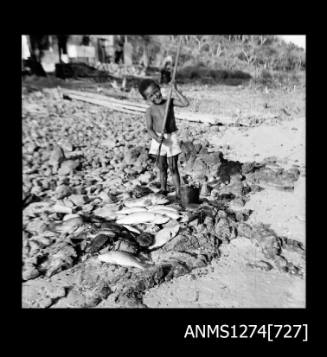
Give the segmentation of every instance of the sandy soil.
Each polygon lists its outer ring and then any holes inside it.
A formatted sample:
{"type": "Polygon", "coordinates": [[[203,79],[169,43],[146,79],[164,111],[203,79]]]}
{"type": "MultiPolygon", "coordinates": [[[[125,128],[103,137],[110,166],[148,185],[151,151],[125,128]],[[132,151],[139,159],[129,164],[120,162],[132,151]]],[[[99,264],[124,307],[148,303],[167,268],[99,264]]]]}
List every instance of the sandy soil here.
{"type": "Polygon", "coordinates": [[[264,259],[258,248],[245,238],[233,241],[229,246],[225,248],[222,257],[208,268],[199,269],[189,276],[184,276],[154,288],[147,292],[143,300],[146,305],[152,308],[264,308],[287,308],[304,307],[305,301],[305,283],[303,279],[295,278],[273,270],[269,272],[263,271],[257,268],[252,268],[250,264],[255,264],[264,259]]]}

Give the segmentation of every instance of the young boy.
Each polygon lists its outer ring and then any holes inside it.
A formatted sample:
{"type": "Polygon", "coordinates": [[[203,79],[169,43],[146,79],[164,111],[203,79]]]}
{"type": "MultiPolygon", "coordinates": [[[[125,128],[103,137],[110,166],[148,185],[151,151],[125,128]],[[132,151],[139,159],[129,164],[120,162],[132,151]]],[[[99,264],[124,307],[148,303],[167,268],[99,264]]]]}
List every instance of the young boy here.
{"type": "Polygon", "coordinates": [[[178,156],[181,152],[176,133],[178,129],[177,129],[174,112],[174,106],[181,107],[186,107],[189,105],[189,101],[178,91],[175,83],[173,83],[173,91],[171,99],[166,123],[163,136],[162,133],[162,128],[167,100],[163,98],[160,87],[155,81],[147,79],[142,81],[139,87],[139,91],[145,100],[151,103],[150,107],[146,110],[146,120],[148,133],[152,139],[149,154],[157,156],[160,143],[162,141],[159,160],[160,180],[161,186],[160,193],[167,195],[167,170],[168,166],[172,176],[173,183],[176,189],[176,199],[180,199],[180,178],[178,168],[178,156]]]}

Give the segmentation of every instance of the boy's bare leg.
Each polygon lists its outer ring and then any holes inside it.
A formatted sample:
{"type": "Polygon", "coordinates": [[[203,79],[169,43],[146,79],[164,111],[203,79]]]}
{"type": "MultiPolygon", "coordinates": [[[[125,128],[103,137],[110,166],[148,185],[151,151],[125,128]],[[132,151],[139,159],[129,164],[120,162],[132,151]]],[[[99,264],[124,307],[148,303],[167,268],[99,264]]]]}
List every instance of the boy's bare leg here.
{"type": "Polygon", "coordinates": [[[167,157],[165,156],[160,156],[159,159],[160,178],[161,187],[160,191],[165,194],[167,193],[167,178],[168,174],[167,171],[168,167],[167,162],[167,157]]]}
{"type": "Polygon", "coordinates": [[[176,189],[176,198],[180,199],[180,177],[178,167],[178,155],[167,158],[169,167],[172,177],[173,183],[176,189]]]}

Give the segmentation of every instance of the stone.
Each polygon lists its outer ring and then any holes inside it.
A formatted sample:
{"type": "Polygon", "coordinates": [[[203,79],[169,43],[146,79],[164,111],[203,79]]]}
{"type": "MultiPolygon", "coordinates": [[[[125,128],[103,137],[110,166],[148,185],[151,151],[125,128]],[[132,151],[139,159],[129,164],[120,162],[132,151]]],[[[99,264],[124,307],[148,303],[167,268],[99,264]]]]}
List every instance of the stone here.
{"type": "Polygon", "coordinates": [[[86,203],[86,199],[85,195],[79,194],[74,194],[69,196],[69,199],[74,205],[79,207],[84,205],[86,203]]]}
{"type": "Polygon", "coordinates": [[[139,156],[140,156],[143,149],[143,147],[137,147],[127,150],[125,150],[124,161],[127,165],[133,165],[137,160],[139,156]]]}
{"type": "Polygon", "coordinates": [[[62,163],[58,171],[58,174],[63,176],[66,175],[67,175],[74,171],[80,164],[78,160],[67,160],[63,162],[62,163]]]}
{"type": "Polygon", "coordinates": [[[207,229],[207,230],[211,231],[214,227],[214,219],[212,217],[208,216],[206,216],[204,222],[204,224],[207,229]]]}
{"type": "Polygon", "coordinates": [[[273,269],[274,268],[273,265],[266,261],[262,260],[259,261],[254,263],[249,263],[246,265],[252,268],[259,269],[265,271],[269,271],[273,269]]]}
{"type": "Polygon", "coordinates": [[[43,192],[42,188],[39,186],[33,186],[33,187],[30,192],[33,195],[38,196],[42,196],[43,192]]]}
{"type": "Polygon", "coordinates": [[[42,235],[40,235],[33,238],[39,243],[39,244],[41,248],[44,248],[48,246],[52,243],[53,239],[51,237],[42,235]]]}
{"type": "Polygon", "coordinates": [[[84,195],[86,194],[86,190],[85,187],[82,186],[82,185],[78,185],[74,187],[75,193],[79,195],[84,195]]]}
{"type": "Polygon", "coordinates": [[[153,192],[149,187],[140,185],[136,185],[131,192],[131,195],[134,197],[139,198],[147,195],[152,193],[153,192]]]}
{"type": "Polygon", "coordinates": [[[123,169],[124,172],[129,175],[135,175],[136,173],[135,169],[128,167],[127,167],[123,169]]]}
{"type": "Polygon", "coordinates": [[[217,176],[218,177],[220,178],[221,182],[225,182],[229,183],[232,176],[241,174],[242,170],[242,164],[239,162],[229,161],[222,158],[222,162],[218,169],[217,176]]]}
{"type": "Polygon", "coordinates": [[[217,172],[221,164],[221,152],[216,153],[212,153],[202,152],[203,148],[200,153],[196,155],[193,151],[189,158],[186,164],[185,171],[191,175],[194,179],[204,180],[205,176],[210,177],[216,175],[217,172]]]}
{"type": "Polygon", "coordinates": [[[220,218],[226,218],[227,217],[227,213],[223,210],[219,210],[217,213],[217,217],[220,218]]]}
{"type": "Polygon", "coordinates": [[[74,288],[68,293],[67,297],[65,297],[61,299],[51,307],[56,308],[86,308],[87,306],[86,298],[80,290],[76,288],[74,288]]]}
{"type": "Polygon", "coordinates": [[[230,225],[228,219],[229,218],[220,218],[218,222],[215,227],[215,232],[217,237],[224,242],[229,242],[231,237],[231,232],[230,225]]]}
{"type": "Polygon", "coordinates": [[[27,282],[22,285],[22,308],[47,308],[51,306],[56,300],[61,298],[66,295],[66,291],[64,287],[48,282],[44,280],[40,280],[36,279],[27,282]]]}
{"type": "Polygon", "coordinates": [[[57,168],[58,168],[63,161],[64,161],[65,157],[63,149],[58,145],[56,145],[51,153],[49,163],[53,166],[57,168]]]}
{"type": "Polygon", "coordinates": [[[51,208],[53,212],[58,213],[71,214],[72,212],[72,208],[65,205],[64,202],[60,201],[57,201],[51,208]]]}
{"type": "Polygon", "coordinates": [[[107,192],[103,191],[99,193],[98,196],[104,203],[113,203],[112,199],[111,198],[108,194],[107,192]]]}
{"type": "Polygon", "coordinates": [[[138,174],[141,174],[144,170],[143,166],[139,163],[137,162],[134,167],[134,171],[138,174]]]}
{"type": "Polygon", "coordinates": [[[70,179],[67,177],[62,177],[62,176],[58,178],[58,185],[69,185],[70,183],[70,179]]]}
{"type": "Polygon", "coordinates": [[[77,254],[75,250],[71,245],[67,244],[66,243],[59,251],[54,254],[49,255],[49,259],[48,260],[44,266],[46,269],[46,276],[49,277],[65,269],[67,269],[74,265],[74,260],[77,256],[77,254]]]}
{"type": "Polygon", "coordinates": [[[39,272],[33,264],[27,263],[28,264],[24,264],[22,276],[23,280],[25,281],[33,279],[39,276],[40,274],[39,272]]]}
{"type": "Polygon", "coordinates": [[[117,215],[116,214],[118,210],[118,206],[115,204],[108,204],[104,206],[95,210],[93,213],[98,216],[109,219],[115,219],[117,215]]]}
{"type": "Polygon", "coordinates": [[[208,149],[206,147],[202,147],[199,153],[200,154],[208,154],[208,149]]]}
{"type": "Polygon", "coordinates": [[[24,215],[32,217],[47,211],[50,207],[52,205],[48,202],[32,202],[34,203],[30,203],[23,211],[23,213],[24,215]]]}
{"type": "Polygon", "coordinates": [[[83,205],[82,210],[82,211],[86,213],[90,213],[92,212],[94,208],[94,204],[92,203],[87,204],[83,205]]]}
{"type": "Polygon", "coordinates": [[[234,199],[233,199],[230,204],[230,208],[234,210],[238,210],[243,208],[244,207],[246,202],[245,201],[242,197],[238,197],[234,199]]]}
{"type": "Polygon", "coordinates": [[[64,151],[65,152],[72,152],[74,149],[74,145],[68,141],[64,141],[60,142],[60,144],[62,148],[64,151]]]}
{"type": "Polygon", "coordinates": [[[36,218],[34,219],[29,221],[25,228],[27,232],[34,233],[38,234],[44,232],[47,228],[47,226],[45,222],[41,219],[36,218]]]}
{"type": "Polygon", "coordinates": [[[55,192],[55,197],[58,199],[62,199],[70,195],[71,193],[71,188],[69,186],[65,185],[61,185],[59,186],[58,186],[55,192]]]}
{"type": "Polygon", "coordinates": [[[62,201],[64,205],[72,209],[74,209],[74,205],[75,206],[73,202],[68,198],[67,197],[62,200],[62,201]]]}
{"type": "Polygon", "coordinates": [[[145,172],[145,173],[139,176],[138,179],[141,183],[147,184],[152,180],[155,178],[154,175],[150,172],[145,172]]]}
{"type": "Polygon", "coordinates": [[[237,228],[238,232],[238,236],[243,237],[250,239],[252,238],[253,230],[253,228],[248,224],[244,222],[240,222],[242,223],[239,223],[237,228]]]}

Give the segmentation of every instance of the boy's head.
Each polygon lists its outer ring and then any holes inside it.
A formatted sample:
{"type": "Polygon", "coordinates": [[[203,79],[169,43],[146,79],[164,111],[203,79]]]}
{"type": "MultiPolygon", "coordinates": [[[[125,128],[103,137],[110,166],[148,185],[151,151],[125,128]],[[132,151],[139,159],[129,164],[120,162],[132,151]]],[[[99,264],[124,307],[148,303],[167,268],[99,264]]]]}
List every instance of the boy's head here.
{"type": "Polygon", "coordinates": [[[162,96],[161,92],[160,87],[154,80],[146,79],[140,83],[139,90],[140,93],[145,100],[148,100],[155,104],[160,104],[162,101],[162,96]]]}

